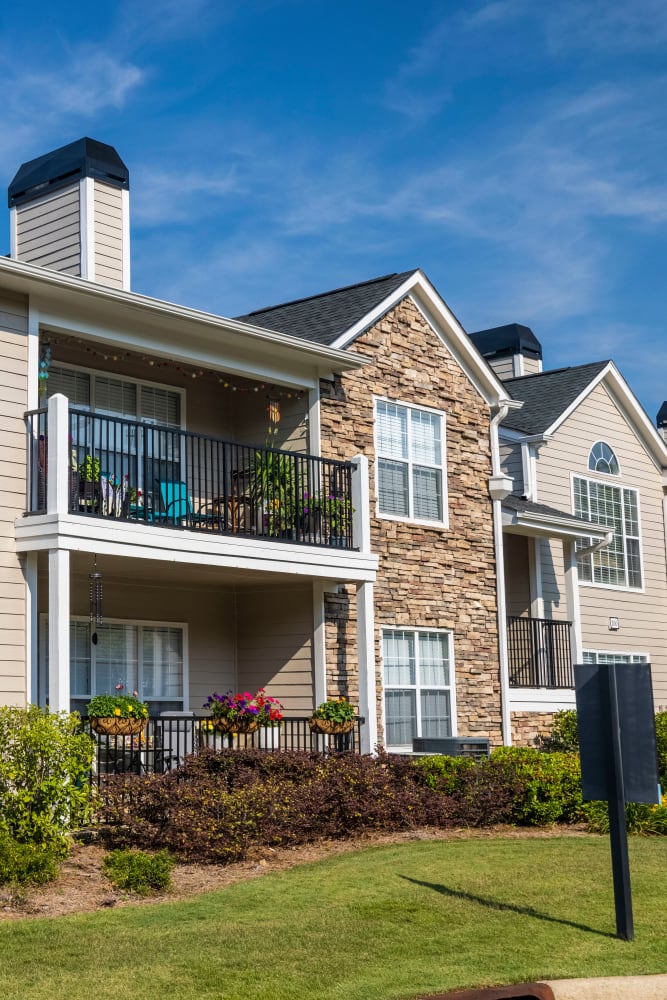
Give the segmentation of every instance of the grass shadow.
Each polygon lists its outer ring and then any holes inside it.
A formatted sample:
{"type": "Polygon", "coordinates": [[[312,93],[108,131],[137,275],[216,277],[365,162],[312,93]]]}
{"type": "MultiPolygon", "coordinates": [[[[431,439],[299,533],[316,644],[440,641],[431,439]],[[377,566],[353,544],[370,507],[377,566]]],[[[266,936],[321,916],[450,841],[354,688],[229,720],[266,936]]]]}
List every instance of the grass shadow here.
{"type": "Polygon", "coordinates": [[[548,922],[559,924],[607,938],[615,939],[617,935],[587,925],[565,919],[555,917],[539,911],[532,907],[521,906],[514,904],[500,902],[496,900],[459,890],[452,889],[444,885],[431,883],[401,875],[397,877],[414,884],[429,889],[447,897],[459,899],[478,904],[487,908],[505,912],[512,912],[548,922]]]}

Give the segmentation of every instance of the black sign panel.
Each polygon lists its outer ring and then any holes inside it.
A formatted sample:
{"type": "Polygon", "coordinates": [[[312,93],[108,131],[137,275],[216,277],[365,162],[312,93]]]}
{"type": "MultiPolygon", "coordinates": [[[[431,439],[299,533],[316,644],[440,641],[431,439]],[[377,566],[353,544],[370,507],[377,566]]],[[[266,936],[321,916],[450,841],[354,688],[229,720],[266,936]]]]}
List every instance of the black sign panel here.
{"type": "Polygon", "coordinates": [[[614,797],[615,781],[612,756],[612,718],[614,714],[610,700],[615,686],[617,697],[624,798],[626,802],[658,803],[658,780],[654,712],[650,664],[586,664],[574,666],[578,726],[581,761],[583,799],[609,801],[614,797]],[[610,675],[612,671],[615,675],[615,685],[610,675]]]}

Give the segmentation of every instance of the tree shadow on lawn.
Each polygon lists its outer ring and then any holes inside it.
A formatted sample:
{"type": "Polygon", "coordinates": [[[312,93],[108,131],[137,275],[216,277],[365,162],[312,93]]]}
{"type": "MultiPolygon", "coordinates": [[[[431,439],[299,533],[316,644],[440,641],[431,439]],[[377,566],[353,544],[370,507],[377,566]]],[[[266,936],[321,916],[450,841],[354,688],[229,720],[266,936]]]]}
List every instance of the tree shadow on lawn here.
{"type": "Polygon", "coordinates": [[[559,924],[604,937],[615,939],[616,935],[610,932],[606,932],[584,924],[564,919],[554,917],[530,907],[525,907],[499,901],[460,890],[451,889],[444,885],[431,883],[411,878],[400,874],[398,877],[413,884],[427,888],[446,896],[476,903],[491,909],[512,912],[548,922],[559,924]]]}

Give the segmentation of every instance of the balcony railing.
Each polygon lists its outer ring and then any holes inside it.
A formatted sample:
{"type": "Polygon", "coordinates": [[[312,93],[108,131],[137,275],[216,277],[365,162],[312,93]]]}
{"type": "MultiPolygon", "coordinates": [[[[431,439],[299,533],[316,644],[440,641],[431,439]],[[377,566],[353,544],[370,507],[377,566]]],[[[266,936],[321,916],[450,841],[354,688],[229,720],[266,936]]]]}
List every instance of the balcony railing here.
{"type": "Polygon", "coordinates": [[[508,638],[509,676],[511,687],[573,688],[574,684],[572,667],[570,642],[571,622],[510,616],[507,620],[508,638]]]}
{"type": "MultiPolygon", "coordinates": [[[[283,717],[279,726],[249,734],[221,735],[211,728],[210,719],[163,715],[148,720],[145,732],[140,736],[119,736],[94,734],[96,748],[93,766],[93,773],[98,783],[108,774],[137,774],[160,773],[175,769],[188,755],[206,750],[220,750],[225,748],[250,749],[272,752],[287,750],[313,752],[341,752],[360,753],[360,734],[364,718],[356,718],[351,732],[340,735],[321,735],[310,732],[307,718],[283,717]]],[[[90,732],[89,721],[84,718],[82,724],[85,731],[90,732]]]]}
{"type": "MultiPolygon", "coordinates": [[[[86,517],[118,519],[150,525],[282,540],[305,544],[353,549],[352,463],[263,447],[239,444],[175,428],[68,409],[69,442],[68,455],[68,511],[86,517]]],[[[42,409],[25,414],[28,428],[28,513],[46,513],[48,489],[48,410],[42,409]]]]}

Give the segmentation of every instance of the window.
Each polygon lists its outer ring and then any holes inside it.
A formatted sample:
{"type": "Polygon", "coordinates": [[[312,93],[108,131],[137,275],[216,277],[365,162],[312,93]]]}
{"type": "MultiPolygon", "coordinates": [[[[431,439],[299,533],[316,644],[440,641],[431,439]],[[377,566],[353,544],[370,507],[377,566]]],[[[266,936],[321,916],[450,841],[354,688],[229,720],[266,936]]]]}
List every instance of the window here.
{"type": "MultiPolygon", "coordinates": [[[[574,509],[575,515],[614,530],[613,541],[601,550],[579,557],[577,562],[580,580],[597,584],[636,589],[642,588],[642,577],[639,532],[638,495],[636,490],[576,477],[574,481],[574,509]]],[[[591,544],[590,539],[577,541],[577,548],[581,549],[591,544]]]]}
{"type": "Polygon", "coordinates": [[[598,651],[583,651],[583,662],[590,664],[627,664],[648,663],[648,658],[646,654],[619,653],[598,651]]]}
{"type": "Polygon", "coordinates": [[[107,477],[116,476],[121,483],[126,475],[130,484],[148,492],[156,481],[181,479],[181,437],[166,428],[181,429],[182,392],[123,378],[114,378],[104,374],[65,367],[51,366],[47,387],[49,396],[59,392],[67,396],[73,408],[121,420],[100,420],[90,417],[72,417],[72,452],[77,463],[83,462],[87,453],[94,453],[100,460],[102,474],[107,477]],[[138,421],[148,426],[143,432],[129,421],[138,421]]]}
{"type": "Polygon", "coordinates": [[[453,732],[454,691],[451,646],[451,636],[447,631],[383,630],[382,636],[385,730],[386,746],[395,749],[412,750],[413,737],[450,737],[453,732]]]}
{"type": "MultiPolygon", "coordinates": [[[[184,628],[172,625],[107,622],[96,626],[97,643],[91,642],[91,627],[87,619],[71,619],[70,624],[70,687],[71,709],[84,713],[91,696],[100,693],[113,693],[119,683],[127,694],[137,690],[141,699],[148,702],[152,714],[168,710],[181,710],[184,705],[184,628]]],[[[45,673],[48,680],[48,621],[43,630],[45,673]]]]}
{"type": "Polygon", "coordinates": [[[437,412],[394,403],[382,400],[376,400],[376,447],[378,459],[378,507],[380,514],[394,517],[442,523],[445,519],[444,432],[444,415],[437,412]]]}
{"type": "Polygon", "coordinates": [[[593,447],[589,455],[588,467],[590,471],[612,475],[619,475],[619,469],[618,462],[612,449],[604,441],[599,441],[593,447]]]}

